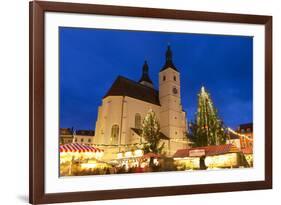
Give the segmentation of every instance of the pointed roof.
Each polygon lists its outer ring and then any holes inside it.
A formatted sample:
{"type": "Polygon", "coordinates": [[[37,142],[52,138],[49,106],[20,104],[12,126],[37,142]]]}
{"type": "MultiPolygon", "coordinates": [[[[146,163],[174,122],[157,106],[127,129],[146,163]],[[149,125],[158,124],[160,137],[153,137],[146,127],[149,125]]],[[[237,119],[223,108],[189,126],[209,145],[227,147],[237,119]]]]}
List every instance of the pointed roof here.
{"type": "Polygon", "coordinates": [[[166,51],[166,61],[164,66],[161,70],[160,72],[166,69],[171,68],[176,71],[179,72],[175,66],[174,65],[172,59],[172,52],[169,44],[166,51]]]}
{"type": "Polygon", "coordinates": [[[149,68],[147,62],[148,61],[145,61],[142,69],[143,73],[142,71],[142,76],[140,80],[138,81],[139,83],[146,82],[152,85],[153,87],[153,83],[149,76],[149,73],[148,72],[149,68]]]}
{"type": "Polygon", "coordinates": [[[105,98],[109,96],[126,96],[140,100],[157,105],[160,105],[159,99],[159,95],[158,91],[153,88],[146,86],[142,84],[129,79],[122,76],[118,76],[114,83],[113,83],[111,87],[103,98],[105,98]]]}

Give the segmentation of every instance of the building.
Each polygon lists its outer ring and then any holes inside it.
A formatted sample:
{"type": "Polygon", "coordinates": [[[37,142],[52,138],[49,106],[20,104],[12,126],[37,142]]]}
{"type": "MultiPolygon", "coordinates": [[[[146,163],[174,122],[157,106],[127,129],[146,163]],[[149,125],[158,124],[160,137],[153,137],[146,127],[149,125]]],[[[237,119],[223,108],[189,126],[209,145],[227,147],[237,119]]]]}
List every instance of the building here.
{"type": "Polygon", "coordinates": [[[253,123],[246,123],[248,124],[243,124],[239,125],[238,130],[237,128],[237,133],[238,133],[244,137],[241,137],[241,149],[246,149],[253,148],[253,123]]]}
{"type": "Polygon", "coordinates": [[[73,128],[60,128],[59,131],[59,143],[61,144],[65,144],[72,143],[73,141],[73,128]]]}
{"type": "Polygon", "coordinates": [[[227,144],[233,144],[237,146],[237,148],[241,149],[242,150],[247,149],[247,153],[248,151],[253,149],[253,125],[252,123],[249,123],[245,124],[240,124],[236,131],[233,130],[229,128],[228,130],[229,135],[229,139],[227,140],[227,144]]]}
{"type": "Polygon", "coordinates": [[[80,130],[74,131],[74,129],[72,128],[60,128],[59,131],[59,139],[61,146],[62,144],[77,143],[85,145],[93,145],[95,132],[92,130],[80,130]]]}
{"type": "Polygon", "coordinates": [[[76,132],[75,130],[74,141],[75,142],[81,144],[90,146],[93,145],[95,133],[95,131],[91,130],[77,130],[76,132]]]}
{"type": "Polygon", "coordinates": [[[229,139],[226,140],[226,144],[232,144],[236,146],[240,151],[241,149],[241,137],[239,135],[232,132],[228,132],[229,136],[229,139]]]}
{"type": "Polygon", "coordinates": [[[248,163],[250,167],[253,167],[253,123],[249,123],[245,124],[240,124],[236,131],[232,130],[233,129],[228,129],[229,131],[229,138],[226,143],[235,145],[243,154],[248,163]]]}
{"type": "Polygon", "coordinates": [[[142,121],[150,109],[154,111],[160,123],[162,141],[165,142],[165,149],[166,154],[171,156],[179,149],[187,148],[188,142],[186,137],[187,127],[187,116],[181,105],[181,94],[180,71],[174,65],[172,59],[172,52],[169,45],[166,52],[166,61],[164,65],[159,71],[159,89],[155,88],[153,83],[149,76],[149,68],[146,60],[142,69],[142,76],[138,82],[119,75],[103,98],[101,106],[99,106],[96,124],[94,143],[100,146],[104,146],[105,152],[109,152],[128,151],[125,149],[130,149],[130,145],[140,144],[144,142],[141,136],[141,130],[142,121]]]}

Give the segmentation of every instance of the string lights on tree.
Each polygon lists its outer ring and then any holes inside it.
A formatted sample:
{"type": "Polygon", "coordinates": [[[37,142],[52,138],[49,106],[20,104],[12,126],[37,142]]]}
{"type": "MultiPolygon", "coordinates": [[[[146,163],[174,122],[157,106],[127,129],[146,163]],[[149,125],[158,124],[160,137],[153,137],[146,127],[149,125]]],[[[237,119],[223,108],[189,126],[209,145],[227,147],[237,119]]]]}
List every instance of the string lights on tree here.
{"type": "Polygon", "coordinates": [[[209,93],[207,92],[203,86],[202,86],[198,95],[198,106],[196,114],[195,122],[190,125],[191,134],[191,138],[193,138],[194,144],[194,146],[204,146],[215,145],[226,144],[227,134],[225,131],[225,128],[223,124],[222,120],[219,119],[216,108],[214,106],[211,98],[209,93]]]}

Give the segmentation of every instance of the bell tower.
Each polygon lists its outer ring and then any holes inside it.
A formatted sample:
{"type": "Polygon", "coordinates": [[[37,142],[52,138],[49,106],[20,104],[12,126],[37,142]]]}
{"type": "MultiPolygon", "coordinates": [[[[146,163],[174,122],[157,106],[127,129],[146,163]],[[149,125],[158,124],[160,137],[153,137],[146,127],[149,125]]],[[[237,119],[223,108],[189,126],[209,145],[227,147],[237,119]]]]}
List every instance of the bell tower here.
{"type": "Polygon", "coordinates": [[[159,98],[161,106],[160,111],[160,124],[161,130],[166,136],[170,138],[170,154],[174,154],[177,150],[177,149],[181,149],[186,148],[187,144],[184,147],[184,143],[178,143],[186,140],[187,125],[186,114],[183,110],[181,102],[181,94],[180,73],[178,69],[174,66],[172,58],[173,56],[170,46],[167,47],[166,54],[166,59],[165,63],[163,67],[159,73],[159,98]]]}

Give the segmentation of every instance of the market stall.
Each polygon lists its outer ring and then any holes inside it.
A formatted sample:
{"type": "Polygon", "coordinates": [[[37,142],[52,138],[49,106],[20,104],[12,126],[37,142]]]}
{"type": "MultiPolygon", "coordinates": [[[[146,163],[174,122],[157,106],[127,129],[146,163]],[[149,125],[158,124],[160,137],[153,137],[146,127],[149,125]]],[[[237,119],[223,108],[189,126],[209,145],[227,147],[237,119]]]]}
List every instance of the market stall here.
{"type": "Polygon", "coordinates": [[[61,175],[72,175],[74,170],[77,172],[82,171],[86,166],[86,168],[90,166],[90,164],[93,168],[98,166],[98,165],[104,154],[103,150],[96,147],[84,145],[76,143],[72,143],[68,144],[60,145],[59,149],[60,151],[60,171],[61,175]],[[95,161],[95,163],[88,163],[92,161],[90,160],[95,161]],[[89,166],[88,166],[84,164],[89,164],[89,166]]]}

